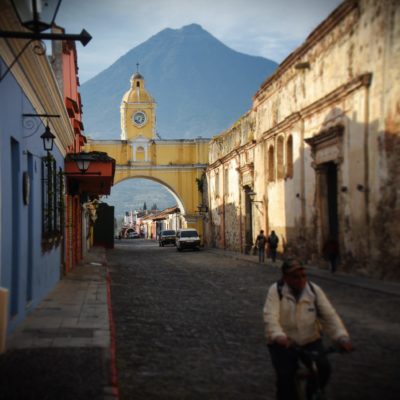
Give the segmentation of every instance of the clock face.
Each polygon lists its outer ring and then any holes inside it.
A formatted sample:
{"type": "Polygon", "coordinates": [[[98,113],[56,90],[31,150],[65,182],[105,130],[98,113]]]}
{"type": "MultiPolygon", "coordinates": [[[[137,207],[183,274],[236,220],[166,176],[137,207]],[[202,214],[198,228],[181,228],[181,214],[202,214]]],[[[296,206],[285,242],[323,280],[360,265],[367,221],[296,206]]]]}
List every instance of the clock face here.
{"type": "Polygon", "coordinates": [[[139,126],[143,126],[146,123],[147,119],[146,115],[143,111],[139,111],[134,113],[132,118],[135,125],[139,126]]]}

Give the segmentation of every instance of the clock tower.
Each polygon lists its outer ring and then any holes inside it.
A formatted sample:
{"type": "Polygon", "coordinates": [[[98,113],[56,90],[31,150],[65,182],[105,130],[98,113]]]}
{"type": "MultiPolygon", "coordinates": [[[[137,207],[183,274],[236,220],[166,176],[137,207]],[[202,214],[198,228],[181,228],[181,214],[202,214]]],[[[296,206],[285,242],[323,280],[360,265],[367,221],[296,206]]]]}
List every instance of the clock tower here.
{"type": "Polygon", "coordinates": [[[125,94],[122,99],[120,110],[121,112],[121,140],[126,140],[133,141],[137,138],[150,140],[155,139],[156,134],[155,127],[155,113],[156,103],[152,97],[145,88],[144,77],[138,72],[131,77],[131,88],[125,94]]]}

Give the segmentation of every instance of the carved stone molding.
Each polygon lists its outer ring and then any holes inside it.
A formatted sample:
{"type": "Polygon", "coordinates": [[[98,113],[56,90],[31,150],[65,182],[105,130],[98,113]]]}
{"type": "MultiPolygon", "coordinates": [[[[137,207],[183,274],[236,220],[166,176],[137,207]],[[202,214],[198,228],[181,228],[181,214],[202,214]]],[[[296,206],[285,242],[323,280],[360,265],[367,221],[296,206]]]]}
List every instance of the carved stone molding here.
{"type": "Polygon", "coordinates": [[[249,163],[245,165],[238,168],[238,170],[240,178],[241,186],[248,186],[252,187],[254,183],[254,163],[249,163]]]}
{"type": "Polygon", "coordinates": [[[339,165],[343,161],[342,148],[342,139],[344,132],[344,127],[341,125],[337,125],[323,131],[316,135],[310,138],[305,139],[305,141],[311,148],[311,154],[313,161],[311,165],[314,169],[318,169],[318,166],[321,164],[332,161],[339,165]]]}

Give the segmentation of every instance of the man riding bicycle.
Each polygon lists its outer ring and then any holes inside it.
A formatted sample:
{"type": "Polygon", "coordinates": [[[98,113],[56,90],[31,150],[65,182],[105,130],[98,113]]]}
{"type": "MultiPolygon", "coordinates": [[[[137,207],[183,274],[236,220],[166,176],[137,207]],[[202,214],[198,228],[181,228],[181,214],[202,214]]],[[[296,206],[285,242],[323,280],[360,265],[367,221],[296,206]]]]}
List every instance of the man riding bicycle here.
{"type": "Polygon", "coordinates": [[[298,366],[298,353],[295,346],[301,347],[308,351],[314,351],[319,353],[317,361],[320,385],[324,387],[328,381],[330,374],[330,365],[324,353],[321,337],[322,330],[342,349],[347,352],[352,351],[352,344],[347,331],[342,321],[320,287],[308,281],[305,269],[299,260],[291,259],[284,262],[282,266],[282,279],[269,288],[263,312],[269,351],[277,376],[277,400],[293,400],[297,399],[295,383],[295,377],[298,366]]]}

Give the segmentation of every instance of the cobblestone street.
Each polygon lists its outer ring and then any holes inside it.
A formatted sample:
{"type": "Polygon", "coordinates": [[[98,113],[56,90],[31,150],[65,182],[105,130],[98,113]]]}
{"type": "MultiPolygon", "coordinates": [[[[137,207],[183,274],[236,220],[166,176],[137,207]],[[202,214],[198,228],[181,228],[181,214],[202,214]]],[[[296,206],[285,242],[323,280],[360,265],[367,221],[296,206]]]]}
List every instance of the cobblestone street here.
{"type": "MultiPolygon", "coordinates": [[[[113,314],[116,330],[118,381],[121,399],[274,399],[274,375],[263,333],[262,309],[268,286],[280,277],[278,268],[237,260],[206,250],[177,253],[175,247],[158,247],[158,243],[140,240],[124,240],[116,243],[116,249],[106,252],[110,271],[113,314]]],[[[323,287],[346,324],[353,339],[356,351],[349,355],[332,355],[333,373],[328,392],[331,400],[397,399],[400,391],[399,369],[400,333],[400,296],[385,294],[320,278],[314,278],[310,272],[311,279],[323,287]]]]}

